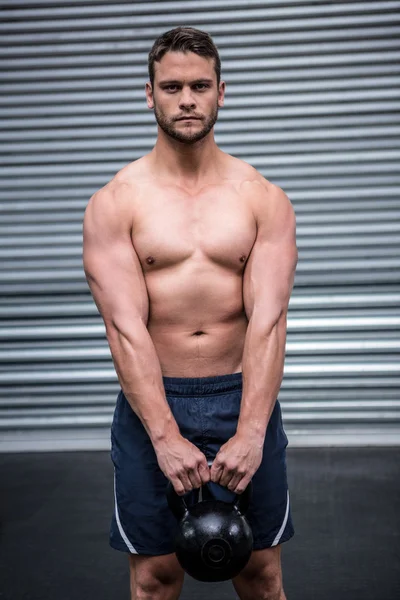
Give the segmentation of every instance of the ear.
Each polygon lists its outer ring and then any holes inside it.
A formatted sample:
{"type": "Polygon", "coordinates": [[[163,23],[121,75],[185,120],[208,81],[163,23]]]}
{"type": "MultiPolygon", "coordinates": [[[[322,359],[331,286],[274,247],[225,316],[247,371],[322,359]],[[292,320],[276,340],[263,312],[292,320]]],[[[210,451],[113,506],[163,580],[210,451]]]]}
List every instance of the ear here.
{"type": "Polygon", "coordinates": [[[150,82],[147,82],[145,86],[145,91],[146,95],[147,105],[149,109],[153,109],[154,108],[154,104],[153,91],[152,86],[150,82]]]}
{"type": "Polygon", "coordinates": [[[224,81],[220,81],[218,92],[218,107],[223,107],[224,105],[224,101],[226,85],[224,81]]]}

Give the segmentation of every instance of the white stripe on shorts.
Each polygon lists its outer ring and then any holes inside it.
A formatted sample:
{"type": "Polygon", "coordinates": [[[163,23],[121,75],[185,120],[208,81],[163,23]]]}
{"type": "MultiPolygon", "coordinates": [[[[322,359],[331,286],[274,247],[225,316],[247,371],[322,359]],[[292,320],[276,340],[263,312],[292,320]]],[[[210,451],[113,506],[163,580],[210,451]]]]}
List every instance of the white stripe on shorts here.
{"type": "Polygon", "coordinates": [[[138,554],[138,553],[132,545],[129,540],[125,532],[124,531],[120,521],[117,502],[116,491],[116,486],[115,467],[114,470],[114,487],[115,507],[115,511],[116,519],[118,527],[120,534],[128,548],[130,552],[134,554],[138,554]]]}
{"type": "Polygon", "coordinates": [[[289,491],[287,491],[287,503],[285,515],[282,525],[271,546],[272,547],[278,545],[279,542],[285,529],[287,523],[289,512],[289,491]]]}

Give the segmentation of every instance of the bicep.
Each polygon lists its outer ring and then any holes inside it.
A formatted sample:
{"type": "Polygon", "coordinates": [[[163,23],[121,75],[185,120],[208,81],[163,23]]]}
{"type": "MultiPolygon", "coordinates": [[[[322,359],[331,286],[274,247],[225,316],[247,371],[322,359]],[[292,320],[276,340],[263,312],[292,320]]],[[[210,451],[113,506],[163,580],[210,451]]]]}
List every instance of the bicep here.
{"type": "Polygon", "coordinates": [[[287,309],[293,285],[297,259],[296,234],[295,214],[289,200],[280,189],[277,197],[273,199],[272,207],[260,214],[258,224],[257,237],[247,263],[243,279],[243,295],[245,311],[248,319],[255,317],[261,322],[268,324],[274,324],[287,309]]]}
{"type": "Polygon", "coordinates": [[[83,260],[86,277],[95,302],[104,321],[107,332],[113,329],[123,331],[131,327],[138,318],[146,324],[148,317],[148,300],[147,291],[141,266],[136,252],[131,241],[130,228],[127,224],[128,216],[122,207],[116,209],[115,205],[111,205],[110,198],[94,198],[90,201],[85,213],[83,229],[83,260]]]}

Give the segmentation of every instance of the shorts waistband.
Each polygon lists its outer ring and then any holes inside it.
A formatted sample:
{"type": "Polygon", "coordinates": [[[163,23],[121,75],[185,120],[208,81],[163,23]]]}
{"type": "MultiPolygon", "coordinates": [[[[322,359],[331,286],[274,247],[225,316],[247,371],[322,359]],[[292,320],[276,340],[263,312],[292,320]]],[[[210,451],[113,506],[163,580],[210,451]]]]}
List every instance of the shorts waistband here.
{"type": "Polygon", "coordinates": [[[163,377],[164,388],[167,394],[173,394],[179,396],[193,396],[212,395],[218,393],[237,391],[242,389],[242,372],[224,375],[208,377],[192,378],[163,377]]]}

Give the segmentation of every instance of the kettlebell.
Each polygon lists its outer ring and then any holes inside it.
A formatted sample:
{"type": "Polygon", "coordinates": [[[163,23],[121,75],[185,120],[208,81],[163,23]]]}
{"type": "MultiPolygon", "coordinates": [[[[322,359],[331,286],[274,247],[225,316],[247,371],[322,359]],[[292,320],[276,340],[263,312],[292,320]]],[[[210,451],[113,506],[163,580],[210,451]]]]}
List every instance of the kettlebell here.
{"type": "MultiPolygon", "coordinates": [[[[247,510],[249,506],[252,492],[252,483],[250,482],[245,491],[236,497],[233,502],[226,502],[215,499],[206,499],[188,507],[183,496],[179,496],[170,481],[167,486],[167,497],[168,505],[178,521],[178,527],[175,539],[175,550],[178,561],[184,570],[196,580],[206,582],[216,582],[231,579],[237,575],[247,563],[251,555],[253,547],[253,537],[251,528],[245,516],[247,510]]],[[[207,493],[208,498],[213,498],[211,493],[207,493]]]]}

